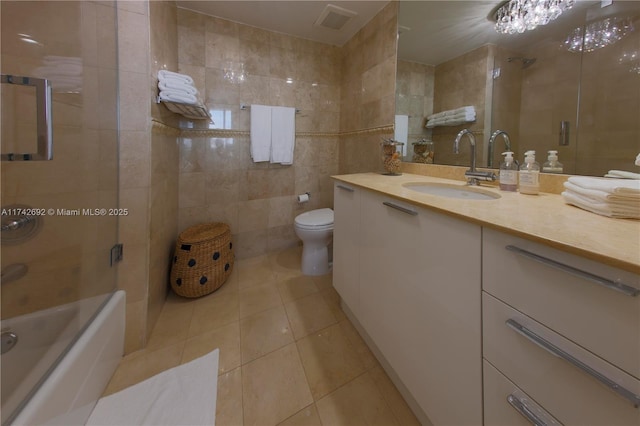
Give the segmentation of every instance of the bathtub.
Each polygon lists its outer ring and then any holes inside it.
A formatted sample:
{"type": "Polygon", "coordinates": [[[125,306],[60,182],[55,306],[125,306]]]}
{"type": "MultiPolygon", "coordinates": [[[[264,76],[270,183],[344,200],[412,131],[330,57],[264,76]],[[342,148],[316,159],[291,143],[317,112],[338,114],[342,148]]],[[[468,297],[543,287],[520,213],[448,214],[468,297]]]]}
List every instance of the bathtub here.
{"type": "Polygon", "coordinates": [[[69,304],[2,321],[2,331],[11,331],[19,337],[14,347],[2,355],[2,425],[81,425],[85,423],[116,368],[123,354],[125,321],[125,291],[118,291],[110,295],[94,297],[69,304]],[[48,368],[62,353],[62,358],[55,367],[48,368]],[[85,329],[78,337],[79,328],[88,323],[85,329]],[[38,382],[43,382],[33,391],[29,392],[38,382]],[[24,393],[28,394],[25,402],[24,393]]]}

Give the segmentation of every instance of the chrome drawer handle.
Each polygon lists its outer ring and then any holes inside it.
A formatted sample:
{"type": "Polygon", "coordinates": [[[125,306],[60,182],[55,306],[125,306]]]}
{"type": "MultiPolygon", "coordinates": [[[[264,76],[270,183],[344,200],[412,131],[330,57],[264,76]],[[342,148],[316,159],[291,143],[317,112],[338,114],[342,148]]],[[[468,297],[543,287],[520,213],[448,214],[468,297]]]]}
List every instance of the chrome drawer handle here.
{"type": "Polygon", "coordinates": [[[522,325],[513,319],[507,319],[506,325],[532,342],[555,356],[563,359],[599,381],[612,390],[631,402],[637,409],[640,405],[640,396],[625,388],[571,355],[522,325]]]}
{"type": "Polygon", "coordinates": [[[554,419],[549,421],[549,422],[544,419],[527,406],[525,402],[521,400],[513,394],[507,395],[507,402],[520,414],[524,417],[535,426],[541,426],[560,425],[562,424],[554,419]]]}
{"type": "Polygon", "coordinates": [[[405,213],[413,216],[417,216],[419,212],[400,206],[390,202],[386,202],[383,202],[383,205],[390,207],[405,213]]]}
{"type": "Polygon", "coordinates": [[[596,283],[605,287],[622,293],[628,296],[636,297],[640,294],[640,289],[631,286],[626,284],[608,279],[556,261],[539,255],[512,245],[506,245],[506,249],[520,255],[582,278],[596,283]]]}
{"type": "Polygon", "coordinates": [[[349,192],[353,192],[356,191],[352,188],[344,185],[338,184],[336,186],[341,189],[345,190],[349,192]]]}

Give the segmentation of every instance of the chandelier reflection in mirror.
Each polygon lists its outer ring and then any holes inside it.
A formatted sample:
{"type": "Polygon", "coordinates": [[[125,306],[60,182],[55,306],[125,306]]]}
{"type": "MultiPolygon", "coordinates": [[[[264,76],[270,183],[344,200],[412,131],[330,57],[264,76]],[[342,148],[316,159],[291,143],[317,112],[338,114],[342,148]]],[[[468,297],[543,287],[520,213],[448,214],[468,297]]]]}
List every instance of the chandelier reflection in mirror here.
{"type": "Polygon", "coordinates": [[[561,15],[566,10],[570,9],[575,4],[575,0],[511,0],[498,8],[495,15],[496,21],[495,28],[498,33],[509,34],[522,33],[527,30],[533,30],[538,26],[547,24],[561,15]]]}
{"type": "Polygon", "coordinates": [[[564,42],[564,46],[571,52],[592,52],[615,43],[634,30],[634,27],[631,18],[624,18],[610,17],[587,24],[584,28],[584,33],[582,27],[574,29],[564,42]]]}

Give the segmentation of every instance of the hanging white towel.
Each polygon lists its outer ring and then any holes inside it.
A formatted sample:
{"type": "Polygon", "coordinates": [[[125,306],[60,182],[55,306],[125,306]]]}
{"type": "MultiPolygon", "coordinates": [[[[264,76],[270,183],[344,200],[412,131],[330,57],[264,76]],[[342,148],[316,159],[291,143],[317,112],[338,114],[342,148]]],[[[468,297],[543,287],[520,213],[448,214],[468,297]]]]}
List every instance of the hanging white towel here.
{"type": "Polygon", "coordinates": [[[251,105],[251,121],[250,125],[251,135],[251,156],[254,162],[270,161],[271,151],[272,129],[272,109],[270,106],[258,105],[251,105]]]}
{"type": "Polygon", "coordinates": [[[272,107],[271,112],[271,148],[270,163],[280,163],[284,165],[289,165],[293,163],[293,159],[295,142],[295,108],[287,107],[272,107]]]}
{"type": "Polygon", "coordinates": [[[405,143],[402,148],[403,157],[407,155],[408,131],[409,115],[395,115],[394,140],[405,143]]]}

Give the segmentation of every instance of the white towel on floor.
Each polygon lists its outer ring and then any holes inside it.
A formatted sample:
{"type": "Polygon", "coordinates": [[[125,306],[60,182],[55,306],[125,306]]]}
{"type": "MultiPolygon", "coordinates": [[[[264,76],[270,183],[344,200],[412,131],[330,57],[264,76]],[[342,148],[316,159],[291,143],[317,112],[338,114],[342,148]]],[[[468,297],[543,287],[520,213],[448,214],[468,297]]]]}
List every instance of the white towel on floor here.
{"type": "Polygon", "coordinates": [[[270,106],[258,105],[251,105],[251,121],[250,125],[251,145],[250,149],[252,158],[254,162],[258,162],[269,161],[271,157],[272,123],[272,109],[270,106]]]}
{"type": "Polygon", "coordinates": [[[275,106],[271,108],[271,144],[270,163],[280,163],[284,165],[289,165],[293,163],[294,150],[295,144],[295,108],[275,106]]]}
{"type": "Polygon", "coordinates": [[[219,348],[202,357],[164,372],[112,395],[101,398],[96,405],[85,425],[107,425],[111,426],[128,425],[205,425],[210,426],[215,424],[219,348]]]}
{"type": "Polygon", "coordinates": [[[194,83],[193,79],[189,75],[173,72],[166,70],[159,70],[158,73],[158,79],[160,80],[168,78],[172,78],[180,80],[187,84],[193,85],[194,83]]]}

